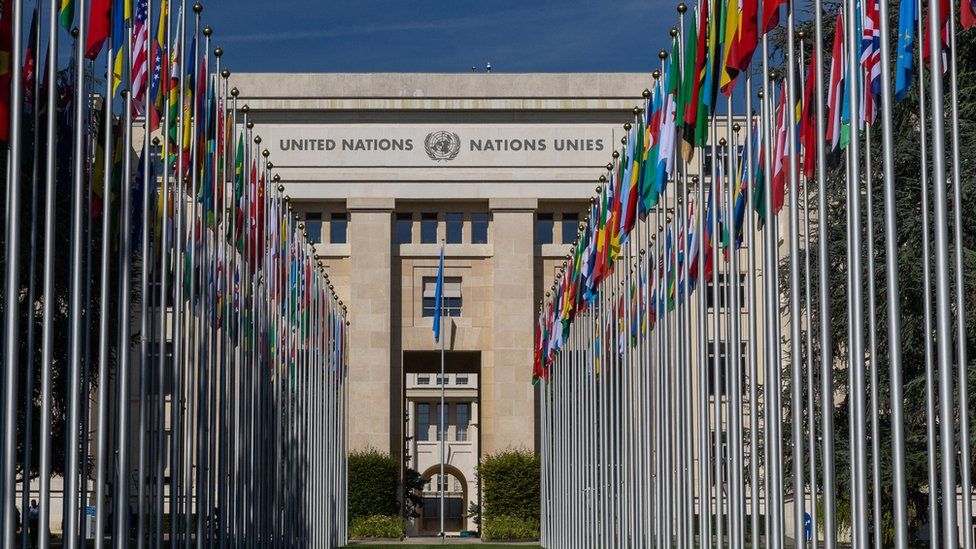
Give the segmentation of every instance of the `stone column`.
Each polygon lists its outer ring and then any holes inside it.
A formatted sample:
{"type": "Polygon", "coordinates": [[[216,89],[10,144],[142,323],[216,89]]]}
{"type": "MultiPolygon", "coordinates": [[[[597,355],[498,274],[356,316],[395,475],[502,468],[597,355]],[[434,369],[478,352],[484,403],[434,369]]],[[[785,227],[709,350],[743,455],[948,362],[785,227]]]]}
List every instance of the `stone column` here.
{"type": "Polygon", "coordinates": [[[349,309],[351,321],[349,371],[349,448],[353,451],[370,447],[385,452],[400,453],[391,443],[391,428],[392,406],[399,407],[399,396],[393,397],[393,390],[399,395],[400,387],[391,385],[391,247],[393,199],[377,198],[349,198],[346,203],[350,215],[348,232],[349,236],[351,268],[354,280],[350,285],[350,300],[349,309]]]}
{"type": "Polygon", "coordinates": [[[533,304],[534,272],[534,214],[537,207],[537,199],[491,199],[488,206],[492,213],[492,250],[493,301],[492,342],[489,357],[483,365],[482,403],[484,410],[481,416],[482,455],[510,448],[521,448],[534,451],[534,389],[531,383],[532,350],[534,334],[534,308],[533,304]]]}

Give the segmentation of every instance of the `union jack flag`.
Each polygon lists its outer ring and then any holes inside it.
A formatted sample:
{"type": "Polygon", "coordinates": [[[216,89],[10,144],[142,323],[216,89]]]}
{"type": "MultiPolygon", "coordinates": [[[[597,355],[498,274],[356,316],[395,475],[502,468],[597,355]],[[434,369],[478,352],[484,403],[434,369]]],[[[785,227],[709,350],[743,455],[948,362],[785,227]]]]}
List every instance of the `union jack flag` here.
{"type": "Polygon", "coordinates": [[[864,72],[864,87],[861,100],[861,120],[869,124],[873,124],[877,111],[877,106],[881,90],[881,64],[879,16],[879,9],[877,0],[865,0],[862,4],[862,35],[860,49],[860,63],[864,72]]]}

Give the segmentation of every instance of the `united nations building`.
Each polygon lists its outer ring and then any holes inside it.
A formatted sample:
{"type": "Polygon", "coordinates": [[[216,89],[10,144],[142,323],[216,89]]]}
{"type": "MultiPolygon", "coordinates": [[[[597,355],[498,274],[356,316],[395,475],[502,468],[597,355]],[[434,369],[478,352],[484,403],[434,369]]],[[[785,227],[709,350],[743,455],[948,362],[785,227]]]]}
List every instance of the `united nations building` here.
{"type": "Polygon", "coordinates": [[[538,403],[531,379],[534,327],[540,302],[575,238],[586,205],[634,107],[643,103],[640,92],[651,84],[646,74],[236,74],[231,77],[273,163],[300,218],[304,219],[339,296],[350,308],[349,450],[373,448],[404,459],[426,481],[423,516],[408,527],[413,535],[438,533],[439,420],[440,384],[446,385],[446,531],[476,529],[464,516],[470,503],[479,503],[476,469],[480,457],[511,448],[538,450],[538,403]],[[442,242],[445,250],[445,379],[440,377],[440,347],[433,338],[434,287],[442,242]]]}

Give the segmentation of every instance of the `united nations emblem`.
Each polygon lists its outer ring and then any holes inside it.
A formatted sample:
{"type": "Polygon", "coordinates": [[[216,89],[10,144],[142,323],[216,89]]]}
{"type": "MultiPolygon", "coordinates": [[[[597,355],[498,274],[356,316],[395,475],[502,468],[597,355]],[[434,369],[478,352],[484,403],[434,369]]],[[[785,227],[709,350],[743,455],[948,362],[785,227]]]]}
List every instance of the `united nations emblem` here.
{"type": "Polygon", "coordinates": [[[450,161],[457,157],[459,153],[461,144],[459,136],[455,133],[446,131],[436,131],[428,134],[425,139],[425,148],[426,152],[431,159],[437,161],[450,161]]]}

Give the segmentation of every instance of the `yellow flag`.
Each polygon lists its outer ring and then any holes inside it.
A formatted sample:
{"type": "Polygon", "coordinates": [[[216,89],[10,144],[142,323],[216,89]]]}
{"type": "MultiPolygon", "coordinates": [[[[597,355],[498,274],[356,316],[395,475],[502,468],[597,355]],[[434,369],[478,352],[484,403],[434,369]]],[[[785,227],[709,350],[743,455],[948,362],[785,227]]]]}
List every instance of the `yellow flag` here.
{"type": "Polygon", "coordinates": [[[719,79],[719,86],[723,91],[732,81],[732,80],[726,68],[728,64],[730,53],[737,36],[741,18],[737,0],[729,0],[726,15],[726,25],[724,37],[724,48],[719,79]]]}

